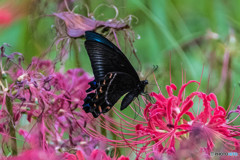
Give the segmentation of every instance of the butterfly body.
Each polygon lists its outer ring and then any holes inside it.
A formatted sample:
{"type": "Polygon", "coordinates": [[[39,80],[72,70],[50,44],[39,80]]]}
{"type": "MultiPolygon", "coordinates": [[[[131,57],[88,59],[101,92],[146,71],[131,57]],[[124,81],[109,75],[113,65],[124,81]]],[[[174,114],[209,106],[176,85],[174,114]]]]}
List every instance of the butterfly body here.
{"type": "Polygon", "coordinates": [[[88,94],[84,101],[83,108],[87,113],[91,112],[96,119],[101,113],[105,113],[109,111],[116,102],[126,93],[121,105],[121,110],[125,109],[133,100],[136,97],[140,94],[144,92],[144,87],[148,84],[147,80],[141,81],[140,80],[136,72],[128,60],[125,56],[114,44],[104,37],[97,33],[88,31],[85,35],[86,39],[85,46],[89,55],[95,79],[95,80],[89,82],[90,88],[86,91],[88,94]]]}

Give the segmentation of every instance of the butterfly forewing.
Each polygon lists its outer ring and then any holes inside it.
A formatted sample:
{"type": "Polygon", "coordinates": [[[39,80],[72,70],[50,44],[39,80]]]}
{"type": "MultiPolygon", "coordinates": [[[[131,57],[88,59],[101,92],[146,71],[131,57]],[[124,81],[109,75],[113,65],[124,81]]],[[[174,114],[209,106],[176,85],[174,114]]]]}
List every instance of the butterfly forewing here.
{"type": "Polygon", "coordinates": [[[102,80],[107,73],[112,72],[122,72],[127,73],[132,76],[139,81],[140,81],[138,76],[135,70],[126,57],[115,45],[105,38],[98,34],[94,32],[86,32],[86,39],[85,46],[87,50],[91,63],[94,75],[96,80],[98,81],[102,80]]]}

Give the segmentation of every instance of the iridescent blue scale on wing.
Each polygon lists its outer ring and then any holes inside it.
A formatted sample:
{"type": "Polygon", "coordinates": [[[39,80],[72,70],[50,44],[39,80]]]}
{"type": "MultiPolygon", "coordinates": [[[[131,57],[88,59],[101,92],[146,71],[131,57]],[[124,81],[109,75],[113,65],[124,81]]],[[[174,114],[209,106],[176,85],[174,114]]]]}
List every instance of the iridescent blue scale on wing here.
{"type": "Polygon", "coordinates": [[[121,51],[121,50],[117,48],[114,44],[104,37],[99,34],[96,33],[91,31],[87,31],[85,34],[86,39],[85,44],[91,63],[94,75],[97,82],[104,79],[105,75],[110,72],[120,72],[127,73],[134,77],[136,80],[140,81],[138,75],[135,70],[126,57],[121,51]]]}
{"type": "Polygon", "coordinates": [[[90,86],[90,88],[86,90],[87,93],[93,91],[91,90],[95,90],[98,86],[96,80],[94,80],[88,83],[90,86]]]}
{"type": "Polygon", "coordinates": [[[116,46],[115,48],[115,44],[114,46],[113,43],[108,40],[109,39],[104,38],[100,35],[94,32],[88,31],[86,33],[85,31],[85,36],[87,41],[92,41],[99,42],[108,46],[109,47],[114,49],[114,48],[118,50],[119,50],[116,46]]]}

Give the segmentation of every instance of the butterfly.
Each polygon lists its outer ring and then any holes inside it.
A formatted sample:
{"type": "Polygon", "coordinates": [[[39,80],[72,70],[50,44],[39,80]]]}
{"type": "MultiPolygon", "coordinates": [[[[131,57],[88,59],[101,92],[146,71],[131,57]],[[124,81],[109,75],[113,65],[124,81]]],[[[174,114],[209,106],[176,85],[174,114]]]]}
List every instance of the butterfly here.
{"type": "Polygon", "coordinates": [[[93,72],[95,78],[93,81],[89,82],[90,88],[86,90],[87,95],[84,100],[83,109],[86,113],[92,113],[93,117],[97,118],[101,113],[105,113],[109,111],[118,100],[125,94],[126,94],[121,103],[120,111],[124,109],[139,95],[144,92],[144,89],[148,82],[147,80],[140,81],[139,77],[137,73],[127,58],[120,49],[107,39],[101,35],[95,32],[91,31],[86,31],[85,34],[86,39],[85,43],[85,47],[89,56],[93,72]]]}

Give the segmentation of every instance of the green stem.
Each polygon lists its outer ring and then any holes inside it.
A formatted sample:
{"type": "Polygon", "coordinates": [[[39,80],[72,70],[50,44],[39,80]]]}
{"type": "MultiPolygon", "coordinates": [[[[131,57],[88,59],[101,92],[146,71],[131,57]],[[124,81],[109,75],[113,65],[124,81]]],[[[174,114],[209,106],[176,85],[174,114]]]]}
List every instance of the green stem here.
{"type": "Polygon", "coordinates": [[[6,97],[6,106],[9,113],[11,117],[11,121],[9,123],[10,132],[11,142],[12,155],[17,155],[17,146],[16,135],[16,131],[14,126],[13,111],[13,106],[9,97],[7,95],[6,97]]]}
{"type": "Polygon", "coordinates": [[[81,66],[81,64],[79,60],[80,59],[79,56],[80,53],[79,52],[78,46],[75,39],[74,41],[73,39],[73,46],[75,58],[76,66],[78,68],[82,67],[81,66]]]}
{"type": "MultiPolygon", "coordinates": [[[[111,138],[115,140],[119,137],[115,136],[117,135],[112,132],[110,132],[110,133],[113,138],[111,138]]],[[[121,155],[122,153],[121,154],[121,149],[117,148],[116,149],[116,153],[117,155],[121,155]]],[[[114,113],[112,110],[110,113],[109,111],[109,117],[113,118],[114,116],[113,112],[114,113]]],[[[116,128],[118,127],[112,123],[111,126],[111,127],[116,128]]],[[[113,155],[109,155],[112,157],[113,157],[113,155]]]]}
{"type": "Polygon", "coordinates": [[[227,107],[229,105],[231,97],[231,65],[232,59],[230,55],[229,60],[228,69],[227,73],[226,88],[226,95],[225,106],[227,107]]]}
{"type": "MultiPolygon", "coordinates": [[[[106,129],[102,127],[101,128],[101,134],[106,137],[107,135],[106,129]]],[[[103,123],[102,121],[103,124],[106,123],[108,122],[106,121],[105,118],[102,117],[102,119],[103,123]]]]}

